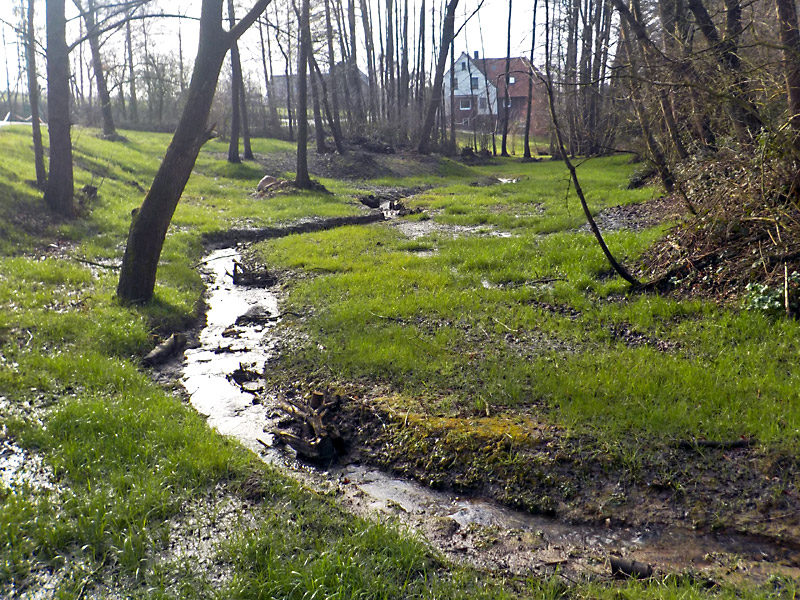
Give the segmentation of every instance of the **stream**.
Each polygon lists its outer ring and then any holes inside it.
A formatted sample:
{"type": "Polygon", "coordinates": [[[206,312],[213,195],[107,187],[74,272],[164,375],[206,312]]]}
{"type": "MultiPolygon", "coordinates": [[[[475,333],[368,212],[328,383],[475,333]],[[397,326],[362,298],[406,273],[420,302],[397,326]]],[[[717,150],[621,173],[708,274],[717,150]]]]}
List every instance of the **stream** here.
{"type": "Polygon", "coordinates": [[[800,578],[800,561],[786,550],[732,534],[716,535],[681,529],[607,527],[569,524],[556,519],[515,511],[481,498],[468,498],[429,489],[412,481],[395,478],[368,466],[353,464],[320,469],[299,462],[293,452],[275,444],[270,432],[284,416],[277,408],[276,400],[263,393],[258,381],[236,382],[236,371],[262,373],[277,344],[271,331],[280,319],[278,298],[273,290],[234,285],[231,275],[240,256],[234,248],[225,248],[212,252],[204,261],[208,285],[207,324],[199,336],[199,346],[186,350],[182,381],[196,410],[220,433],[236,438],[266,461],[314,489],[327,492],[335,491],[345,506],[359,514],[394,518],[421,534],[448,557],[469,562],[485,569],[528,575],[544,575],[556,572],[567,578],[609,574],[608,556],[622,556],[653,566],[656,573],[699,572],[706,576],[752,581],[766,578],[772,572],[800,578]],[[260,318],[241,318],[246,313],[260,318]]]}

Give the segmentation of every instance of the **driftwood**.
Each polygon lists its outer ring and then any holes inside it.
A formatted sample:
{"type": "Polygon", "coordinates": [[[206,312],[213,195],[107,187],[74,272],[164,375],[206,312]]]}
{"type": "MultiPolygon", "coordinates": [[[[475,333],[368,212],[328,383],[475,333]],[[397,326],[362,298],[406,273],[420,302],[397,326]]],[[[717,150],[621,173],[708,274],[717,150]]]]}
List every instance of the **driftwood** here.
{"type": "Polygon", "coordinates": [[[277,278],[266,270],[256,271],[248,269],[242,265],[237,261],[235,261],[232,277],[234,285],[238,285],[252,287],[269,287],[277,284],[277,278]]]}
{"type": "Polygon", "coordinates": [[[152,366],[166,362],[174,355],[180,352],[186,346],[187,340],[186,336],[181,333],[174,333],[167,340],[157,346],[149,353],[144,357],[143,362],[148,365],[152,366]]]}
{"type": "Polygon", "coordinates": [[[610,559],[610,564],[612,576],[619,578],[650,578],[653,574],[653,567],[648,564],[629,559],[611,556],[610,559]]]}
{"type": "Polygon", "coordinates": [[[282,394],[278,397],[279,408],[288,414],[301,430],[301,434],[281,429],[277,429],[272,432],[276,439],[294,449],[300,458],[319,463],[328,463],[345,452],[345,442],[335,425],[326,420],[331,409],[337,405],[340,400],[339,396],[331,396],[326,393],[316,391],[304,400],[288,398],[282,394]]]}

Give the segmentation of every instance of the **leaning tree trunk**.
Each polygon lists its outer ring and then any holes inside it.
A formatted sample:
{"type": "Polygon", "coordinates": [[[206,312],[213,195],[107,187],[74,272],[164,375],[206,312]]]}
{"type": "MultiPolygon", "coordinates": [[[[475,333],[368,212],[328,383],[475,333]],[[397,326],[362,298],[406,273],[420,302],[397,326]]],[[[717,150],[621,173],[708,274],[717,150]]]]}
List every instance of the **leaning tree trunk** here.
{"type": "Polygon", "coordinates": [[[258,0],[248,14],[227,33],[222,27],[222,14],[223,0],[202,0],[198,51],[185,105],[175,133],[144,202],[134,217],[129,233],[117,288],[117,297],[126,302],[147,302],[153,298],[158,263],[168,227],[203,144],[211,137],[211,131],[205,127],[225,55],[231,46],[264,10],[271,0],[258,0]]]}
{"type": "Polygon", "coordinates": [[[28,0],[26,30],[26,47],[29,99],[31,111],[32,137],[34,149],[36,180],[38,189],[44,190],[46,186],[46,171],[44,159],[44,153],[40,123],[39,97],[40,93],[37,74],[34,20],[34,0],[28,0]]]}
{"type": "Polygon", "coordinates": [[[50,209],[65,216],[73,217],[75,208],[73,202],[74,188],[70,120],[69,59],[66,39],[65,0],[48,0],[46,5],[47,35],[48,119],[50,146],[50,170],[44,200],[50,209]]]}
{"type": "Polygon", "coordinates": [[[441,45],[437,62],[432,92],[426,109],[418,147],[420,153],[430,153],[431,136],[435,124],[436,112],[441,101],[444,73],[450,47],[454,35],[455,13],[459,0],[449,0],[446,9],[444,20],[441,45]]]}

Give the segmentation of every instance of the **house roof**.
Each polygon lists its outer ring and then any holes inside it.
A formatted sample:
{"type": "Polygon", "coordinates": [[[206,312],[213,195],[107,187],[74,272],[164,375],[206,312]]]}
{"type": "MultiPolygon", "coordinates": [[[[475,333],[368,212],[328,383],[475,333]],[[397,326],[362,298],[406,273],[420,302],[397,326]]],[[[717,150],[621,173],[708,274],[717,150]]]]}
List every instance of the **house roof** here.
{"type": "MultiPolygon", "coordinates": [[[[511,57],[509,61],[509,71],[510,77],[515,77],[515,82],[509,86],[509,97],[528,97],[528,80],[527,73],[535,74],[536,70],[527,58],[521,57],[511,57]]],[[[505,80],[506,58],[488,58],[484,59],[470,59],[491,83],[497,87],[498,96],[505,94],[505,80]]]]}

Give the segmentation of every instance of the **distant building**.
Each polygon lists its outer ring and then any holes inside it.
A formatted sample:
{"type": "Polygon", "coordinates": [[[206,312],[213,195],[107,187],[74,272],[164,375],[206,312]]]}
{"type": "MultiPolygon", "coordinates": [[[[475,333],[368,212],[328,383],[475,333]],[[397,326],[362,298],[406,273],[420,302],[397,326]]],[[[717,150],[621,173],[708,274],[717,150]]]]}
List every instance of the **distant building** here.
{"type": "MultiPolygon", "coordinates": [[[[526,57],[510,57],[508,83],[509,101],[508,106],[503,106],[506,86],[506,58],[480,59],[477,52],[471,57],[463,51],[455,62],[454,104],[448,108],[454,112],[457,125],[463,128],[475,128],[487,131],[495,129],[495,123],[500,131],[505,110],[509,111],[510,129],[524,130],[528,99],[529,80],[533,80],[533,102],[531,114],[531,132],[536,135],[547,135],[549,123],[548,112],[543,86],[537,75],[538,71],[526,57]]],[[[450,92],[450,70],[444,76],[445,107],[449,106],[450,92]]]]}
{"type": "MultiPolygon", "coordinates": [[[[292,86],[292,99],[293,105],[296,101],[297,95],[297,90],[298,76],[293,74],[290,79],[285,75],[274,75],[272,82],[271,92],[279,105],[286,103],[288,81],[290,81],[292,86]]],[[[345,102],[345,70],[348,66],[339,61],[336,66],[336,89],[339,96],[345,102]]],[[[363,96],[367,98],[369,82],[367,75],[359,70],[358,77],[363,96]]],[[[329,93],[332,92],[331,80],[332,80],[330,73],[323,73],[329,93]]],[[[356,94],[353,88],[352,79],[349,79],[350,94],[356,94]]],[[[311,90],[309,81],[308,93],[310,98],[311,90]]]]}

